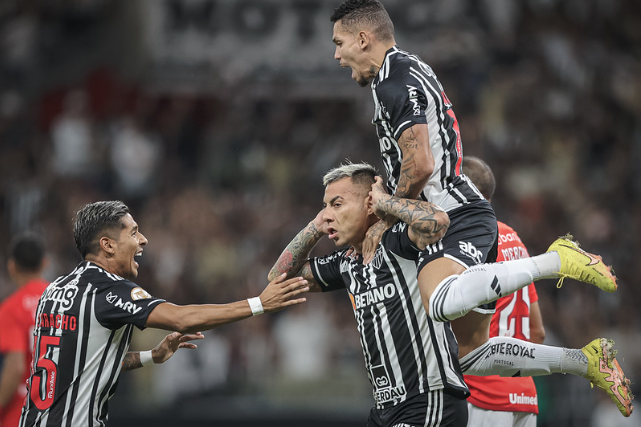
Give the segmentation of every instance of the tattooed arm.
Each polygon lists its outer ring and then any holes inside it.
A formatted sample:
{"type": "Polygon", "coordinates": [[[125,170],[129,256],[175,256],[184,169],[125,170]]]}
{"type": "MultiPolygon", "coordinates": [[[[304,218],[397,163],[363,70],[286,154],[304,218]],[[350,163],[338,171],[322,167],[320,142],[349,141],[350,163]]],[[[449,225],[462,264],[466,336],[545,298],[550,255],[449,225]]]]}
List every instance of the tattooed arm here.
{"type": "Polygon", "coordinates": [[[449,215],[439,207],[429,202],[411,199],[401,198],[395,196],[391,196],[386,193],[381,177],[376,177],[376,181],[372,186],[372,190],[370,193],[372,200],[372,206],[376,213],[379,217],[392,215],[409,225],[408,235],[421,251],[429,244],[434,243],[441,239],[446,232],[449,226],[449,215]]]}
{"type": "Polygon", "coordinates": [[[400,198],[417,199],[419,195],[427,183],[433,171],[435,163],[430,149],[428,127],[426,124],[416,124],[403,131],[398,141],[403,157],[400,175],[395,195],[400,198]]]}
{"type": "Polygon", "coordinates": [[[287,279],[296,276],[300,276],[307,280],[310,292],[321,292],[320,286],[313,276],[308,258],[311,251],[321,238],[328,233],[322,218],[322,210],[317,215],[304,229],[300,231],[286,247],[269,273],[268,278],[270,281],[282,274],[287,272],[287,279]]]}

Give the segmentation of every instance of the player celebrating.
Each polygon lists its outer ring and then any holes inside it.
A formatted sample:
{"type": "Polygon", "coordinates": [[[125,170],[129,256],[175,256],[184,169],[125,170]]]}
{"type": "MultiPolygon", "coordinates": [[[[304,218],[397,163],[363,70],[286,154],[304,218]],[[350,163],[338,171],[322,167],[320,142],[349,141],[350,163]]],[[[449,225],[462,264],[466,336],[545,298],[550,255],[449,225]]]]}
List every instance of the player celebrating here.
{"type": "MultiPolygon", "coordinates": [[[[616,290],[616,279],[609,268],[592,255],[580,250],[575,242],[566,238],[556,240],[546,254],[511,264],[509,268],[501,264],[474,266],[495,261],[498,233],[496,217],[490,205],[461,171],[462,145],[458,123],[451,104],[433,70],[418,57],[402,50],[395,44],[393,24],[386,10],[378,0],[345,0],[334,12],[330,19],[333,23],[334,56],[342,67],[351,67],[353,79],[362,87],[370,84],[375,105],[374,119],[389,190],[396,196],[430,201],[444,209],[449,215],[450,225],[446,235],[437,243],[426,247],[419,262],[419,283],[425,308],[432,320],[451,321],[459,346],[459,356],[466,362],[464,367],[472,369],[472,363],[496,357],[495,347],[489,346],[489,323],[496,304],[487,304],[534,280],[553,277],[569,277],[590,283],[609,292],[616,290]],[[589,272],[581,267],[589,262],[589,272]]],[[[392,217],[370,229],[372,237],[363,245],[365,263],[372,259],[383,230],[395,221],[392,217]]],[[[631,409],[629,390],[624,381],[618,391],[608,393],[624,416],[629,416],[631,409]]],[[[611,344],[598,341],[592,353],[611,354],[611,344]]],[[[527,354],[522,355],[499,362],[526,363],[527,354]]],[[[608,357],[609,368],[617,372],[618,380],[624,378],[617,365],[608,357]]],[[[611,382],[601,381],[600,387],[610,390],[611,382]]],[[[591,355],[588,363],[593,364],[596,359],[591,355]]],[[[499,363],[489,370],[501,368],[499,363]]]]}
{"type": "Polygon", "coordinates": [[[108,416],[108,401],[114,395],[120,372],[167,361],[179,348],[196,348],[190,340],[204,338],[200,332],[266,312],[271,312],[306,301],[298,295],[307,291],[306,282],[298,278],[284,281],[284,275],[273,280],[258,297],[226,304],[176,305],[152,296],[133,282],[139,273],[135,258],[142,255],[147,240],[132,217],[127,206],[117,200],[88,204],[78,212],[74,224],[74,240],[83,260],[71,273],[57,279],[48,286],[40,299],[36,312],[35,351],[27,401],[23,410],[20,426],[48,427],[59,426],[78,427],[105,426],[108,416]],[[152,351],[128,352],[134,327],[141,329],[148,327],[172,331],[152,351]]]}

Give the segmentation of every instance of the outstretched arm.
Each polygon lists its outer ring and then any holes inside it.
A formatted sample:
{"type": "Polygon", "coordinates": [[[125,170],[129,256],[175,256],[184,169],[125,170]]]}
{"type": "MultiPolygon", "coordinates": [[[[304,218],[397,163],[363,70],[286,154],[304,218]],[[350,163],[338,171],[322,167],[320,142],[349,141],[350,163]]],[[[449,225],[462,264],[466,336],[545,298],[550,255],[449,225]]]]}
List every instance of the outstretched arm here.
{"type": "MultiPolygon", "coordinates": [[[[155,364],[163,363],[167,360],[172,357],[175,352],[180,348],[185,348],[194,349],[198,347],[190,341],[204,338],[203,334],[199,332],[195,334],[184,335],[178,332],[174,332],[166,336],[155,348],[151,350],[151,361],[155,364]]],[[[139,368],[143,366],[141,359],[141,354],[147,352],[128,352],[122,362],[122,370],[126,371],[139,368]]]]}
{"type": "Polygon", "coordinates": [[[289,277],[299,275],[307,281],[311,292],[320,292],[321,288],[313,276],[308,259],[311,251],[321,238],[328,233],[325,222],[322,220],[323,210],[321,210],[313,220],[293,238],[281,254],[269,273],[268,280],[271,280],[281,274],[285,274],[289,277]]]}
{"type": "Polygon", "coordinates": [[[240,320],[265,312],[275,312],[292,305],[303,303],[307,300],[298,296],[308,291],[307,281],[300,277],[295,277],[287,280],[284,274],[277,277],[268,284],[259,297],[225,304],[177,305],[166,302],[158,304],[149,315],[145,326],[184,333],[191,333],[208,330],[229,323],[240,320]]]}
{"type": "Polygon", "coordinates": [[[401,198],[387,194],[383,186],[382,178],[376,176],[376,181],[372,186],[372,190],[370,193],[372,200],[372,206],[379,217],[383,217],[391,215],[408,224],[410,228],[408,234],[410,238],[420,249],[424,249],[428,244],[435,243],[443,237],[449,226],[449,217],[446,212],[436,205],[429,202],[411,199],[401,198]]]}

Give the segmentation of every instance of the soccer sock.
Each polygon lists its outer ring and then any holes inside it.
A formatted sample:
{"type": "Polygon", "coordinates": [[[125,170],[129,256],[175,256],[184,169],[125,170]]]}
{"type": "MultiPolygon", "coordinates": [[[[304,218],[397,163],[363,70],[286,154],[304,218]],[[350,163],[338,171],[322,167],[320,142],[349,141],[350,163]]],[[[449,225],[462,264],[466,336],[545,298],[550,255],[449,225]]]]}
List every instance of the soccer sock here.
{"type": "Polygon", "coordinates": [[[494,337],[459,360],[463,374],[484,376],[491,375],[499,375],[504,377],[521,376],[541,376],[553,373],[567,373],[585,377],[587,373],[587,357],[578,349],[569,349],[536,344],[510,337],[494,337]]]}
{"type": "Polygon", "coordinates": [[[488,264],[480,264],[469,268],[461,274],[447,277],[435,289],[430,297],[429,304],[429,316],[436,321],[450,321],[463,316],[478,306],[495,300],[502,296],[512,293],[528,285],[533,281],[541,278],[554,277],[560,268],[560,261],[557,252],[551,252],[535,257],[488,264]]]}

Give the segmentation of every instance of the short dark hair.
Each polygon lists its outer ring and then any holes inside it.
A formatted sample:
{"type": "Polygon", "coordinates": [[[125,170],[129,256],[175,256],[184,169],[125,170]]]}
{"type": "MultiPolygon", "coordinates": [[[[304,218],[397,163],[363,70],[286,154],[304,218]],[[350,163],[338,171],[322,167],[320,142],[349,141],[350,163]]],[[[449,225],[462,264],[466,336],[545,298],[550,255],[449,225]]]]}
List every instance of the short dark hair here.
{"type": "Polygon", "coordinates": [[[39,235],[34,232],[29,231],[16,235],[11,241],[9,247],[9,258],[14,260],[15,264],[20,270],[28,272],[38,272],[42,267],[46,252],[46,245],[44,239],[39,235]]]}
{"type": "Polygon", "coordinates": [[[357,25],[363,25],[369,28],[380,41],[391,41],[394,37],[394,26],[385,8],[381,2],[377,0],[346,0],[338,7],[334,11],[330,18],[331,22],[341,21],[341,25],[348,30],[355,31],[360,29],[354,27],[357,25]]]}
{"type": "Polygon", "coordinates": [[[464,156],[462,166],[463,172],[474,184],[487,200],[491,200],[495,191],[496,183],[494,175],[489,165],[478,157],[470,156],[464,156]]]}
{"type": "Polygon", "coordinates": [[[129,209],[122,201],[100,201],[85,205],[81,210],[76,213],[73,225],[74,240],[77,248],[84,260],[87,254],[98,254],[100,234],[110,230],[121,229],[125,227],[122,221],[122,217],[129,213],[129,209]]]}

